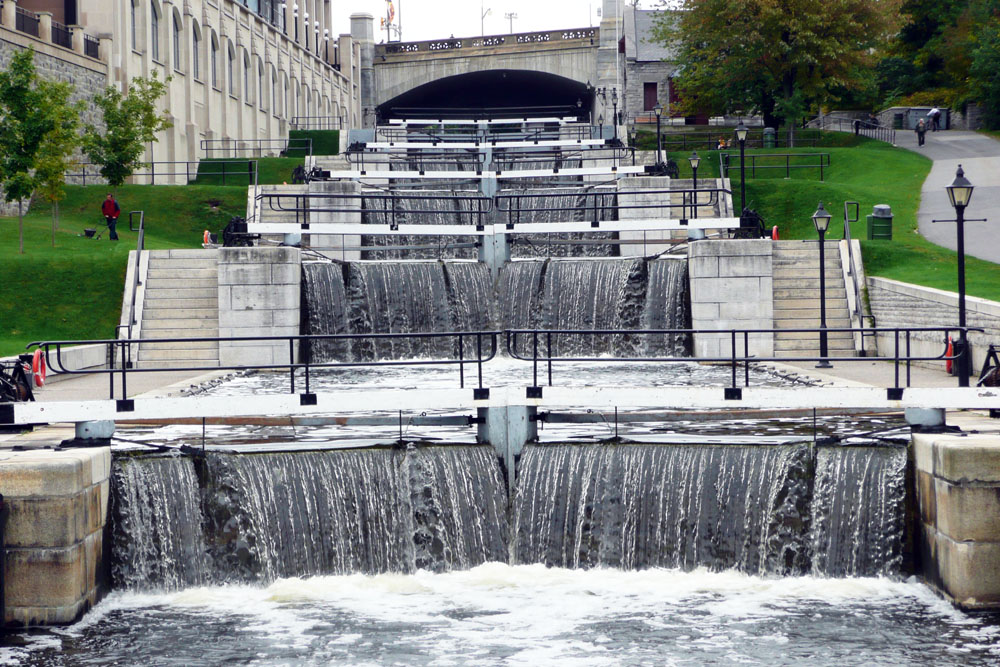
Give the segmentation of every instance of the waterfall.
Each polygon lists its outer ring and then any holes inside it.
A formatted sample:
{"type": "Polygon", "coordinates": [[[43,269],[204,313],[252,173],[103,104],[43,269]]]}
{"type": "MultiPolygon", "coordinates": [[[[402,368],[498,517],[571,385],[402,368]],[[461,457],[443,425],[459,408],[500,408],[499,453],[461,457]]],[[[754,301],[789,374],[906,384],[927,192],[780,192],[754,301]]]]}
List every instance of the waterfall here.
{"type": "Polygon", "coordinates": [[[183,457],[137,457],[125,456],[115,458],[111,480],[111,579],[114,587],[134,590],[142,588],[166,589],[171,590],[204,583],[209,569],[209,559],[201,536],[202,518],[197,477],[191,460],[183,457]]]}
{"type": "MultiPolygon", "coordinates": [[[[479,194],[474,190],[454,190],[440,191],[428,188],[414,187],[398,187],[383,191],[365,191],[367,196],[362,197],[362,224],[407,224],[469,225],[472,230],[478,222],[486,223],[489,217],[489,203],[476,204],[478,200],[472,199],[479,194]],[[431,199],[407,199],[407,195],[415,196],[430,195],[431,199]],[[396,195],[394,199],[383,199],[374,195],[396,195]],[[472,214],[480,205],[483,211],[482,216],[472,214]]],[[[449,244],[474,242],[475,236],[425,236],[404,235],[400,236],[362,236],[362,246],[423,246],[408,250],[366,250],[362,258],[370,260],[395,259],[474,259],[478,256],[475,248],[446,249],[449,244]]],[[[391,169],[408,169],[412,166],[406,162],[390,163],[391,169]]]]}
{"type": "Polygon", "coordinates": [[[892,574],[898,571],[902,560],[902,541],[905,500],[905,476],[907,453],[904,447],[833,446],[818,448],[814,497],[812,508],[810,544],[814,555],[812,569],[815,574],[831,576],[871,576],[892,574]]]}
{"type": "MultiPolygon", "coordinates": [[[[304,307],[303,331],[311,335],[340,334],[438,332],[487,330],[495,319],[490,276],[487,266],[471,262],[431,262],[330,264],[326,263],[308,263],[303,265],[304,307]]],[[[400,339],[379,340],[337,341],[320,341],[305,350],[313,361],[352,360],[417,357],[446,357],[457,353],[457,342],[449,339],[400,339]]]]}
{"type": "MultiPolygon", "coordinates": [[[[690,327],[690,310],[688,282],[687,262],[682,260],[661,259],[648,261],[648,283],[640,328],[647,329],[681,329],[690,327]]],[[[645,339],[645,354],[649,356],[682,356],[690,354],[692,344],[691,335],[680,334],[678,335],[650,336],[645,339]]]]}
{"type": "Polygon", "coordinates": [[[753,447],[740,446],[560,445],[527,447],[521,458],[513,510],[512,549],[516,562],[575,568],[605,566],[629,569],[653,567],[735,569],[750,573],[802,574],[808,564],[803,532],[788,529],[808,521],[808,485],[809,451],[807,446],[753,447]]]}
{"type": "MultiPolygon", "coordinates": [[[[599,220],[617,220],[617,198],[615,189],[606,190],[601,186],[582,186],[578,184],[572,187],[539,188],[513,186],[502,191],[501,210],[497,210],[497,222],[519,223],[580,222],[594,219],[595,212],[599,220]]],[[[618,247],[610,244],[597,244],[577,245],[556,243],[557,240],[572,240],[614,238],[614,232],[597,232],[588,234],[572,233],[519,235],[511,251],[514,257],[607,257],[618,255],[618,247]]],[[[517,181],[508,181],[511,185],[517,181]]]]}

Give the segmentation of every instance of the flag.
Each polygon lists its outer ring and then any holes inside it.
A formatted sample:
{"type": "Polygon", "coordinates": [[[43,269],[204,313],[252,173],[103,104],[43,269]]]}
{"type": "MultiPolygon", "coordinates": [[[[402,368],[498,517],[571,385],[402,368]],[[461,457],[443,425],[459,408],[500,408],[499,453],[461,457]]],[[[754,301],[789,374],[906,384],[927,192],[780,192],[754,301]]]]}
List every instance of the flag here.
{"type": "Polygon", "coordinates": [[[388,10],[388,15],[389,23],[391,24],[395,16],[395,12],[394,5],[392,0],[387,0],[388,10]]]}

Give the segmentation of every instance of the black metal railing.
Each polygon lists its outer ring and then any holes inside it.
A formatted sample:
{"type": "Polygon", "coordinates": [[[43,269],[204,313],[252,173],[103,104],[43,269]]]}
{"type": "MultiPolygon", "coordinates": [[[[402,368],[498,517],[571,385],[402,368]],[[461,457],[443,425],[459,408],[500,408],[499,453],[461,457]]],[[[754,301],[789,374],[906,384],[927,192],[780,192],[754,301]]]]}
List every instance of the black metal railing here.
{"type": "Polygon", "coordinates": [[[900,376],[905,370],[905,388],[911,385],[911,364],[915,362],[938,361],[955,361],[967,352],[960,351],[952,355],[948,354],[949,333],[958,332],[967,337],[969,332],[984,332],[982,328],[940,327],[902,327],[872,328],[862,329],[848,328],[746,329],[721,329],[717,330],[695,329],[604,330],[543,330],[533,329],[505,330],[505,348],[509,356],[515,359],[532,363],[534,387],[538,386],[539,365],[544,366],[549,386],[553,384],[553,364],[569,362],[622,363],[677,363],[692,362],[728,364],[731,369],[731,388],[739,388],[738,371],[743,367],[743,386],[750,386],[750,364],[762,362],[813,362],[824,361],[841,363],[883,361],[894,363],[894,389],[900,389],[900,376]],[[864,357],[852,356],[841,357],[810,355],[776,357],[750,354],[752,336],[782,333],[816,333],[817,346],[821,330],[831,333],[866,331],[893,337],[893,353],[889,355],[864,357]],[[558,351],[561,339],[571,338],[570,349],[582,338],[598,336],[628,338],[633,341],[652,336],[677,338],[683,336],[691,337],[699,335],[719,336],[729,341],[731,354],[711,357],[668,356],[664,357],[603,355],[599,356],[562,355],[554,354],[553,350],[558,351]],[[940,333],[942,354],[932,356],[912,355],[911,350],[913,335],[920,333],[940,333]],[[532,351],[527,357],[521,350],[526,348],[532,351]]]}
{"type": "Polygon", "coordinates": [[[809,126],[824,130],[844,132],[852,132],[858,135],[886,142],[895,145],[895,129],[881,124],[877,121],[867,120],[836,115],[823,115],[809,122],[809,126]]]}
{"type": "Polygon", "coordinates": [[[61,46],[67,49],[72,49],[72,43],[71,32],[65,25],[53,21],[51,27],[51,39],[54,44],[61,46]]]}
{"type": "MultiPolygon", "coordinates": [[[[661,148],[666,151],[707,150],[725,150],[738,148],[739,143],[734,137],[734,128],[720,127],[713,129],[681,132],[663,129],[660,134],[661,148]]],[[[780,148],[788,146],[787,134],[783,131],[770,136],[766,136],[762,127],[748,130],[745,148],[780,148]]],[[[803,146],[814,147],[822,141],[819,131],[805,131],[801,130],[796,132],[794,139],[795,146],[803,146]]],[[[649,137],[652,133],[652,138],[655,143],[655,133],[644,132],[638,136],[638,141],[642,142],[644,137],[649,137]]]]}
{"type": "Polygon", "coordinates": [[[109,399],[116,399],[115,378],[120,379],[121,400],[128,399],[128,377],[137,373],[178,372],[194,372],[220,370],[243,370],[282,371],[289,373],[290,393],[296,393],[296,373],[300,371],[304,374],[304,394],[310,394],[311,374],[318,369],[424,366],[457,366],[459,373],[459,388],[466,386],[466,367],[475,366],[478,388],[483,389],[483,364],[493,359],[499,351],[498,343],[499,331],[460,332],[304,335],[282,336],[236,337],[160,338],[147,340],[105,339],[78,341],[38,341],[27,344],[26,350],[40,349],[51,373],[70,375],[107,375],[109,379],[109,399]],[[136,351],[144,344],[154,343],[159,346],[166,344],[185,345],[204,342],[213,343],[238,343],[242,348],[251,343],[287,345],[288,363],[229,365],[172,366],[165,368],[135,368],[132,359],[137,357],[136,351]],[[301,361],[298,346],[321,342],[328,342],[414,340],[433,340],[451,340],[455,351],[454,357],[439,359],[384,359],[376,361],[337,361],[313,362],[307,357],[301,361]],[[105,345],[114,363],[107,368],[70,369],[65,366],[62,356],[63,349],[80,345],[105,345]]]}
{"type": "MultiPolygon", "coordinates": [[[[780,170],[785,172],[785,178],[790,178],[792,170],[805,169],[818,169],[820,180],[824,181],[824,170],[830,167],[830,153],[764,153],[762,154],[744,154],[744,167],[748,178],[756,178],[758,170],[765,172],[780,170]]],[[[727,178],[734,158],[736,159],[736,167],[739,167],[739,153],[719,152],[721,178],[727,178]]]]}
{"type": "Polygon", "coordinates": [[[15,29],[20,32],[31,35],[35,37],[39,37],[39,30],[40,20],[38,16],[34,13],[17,6],[15,10],[15,29]]]}
{"type": "Polygon", "coordinates": [[[94,59],[99,59],[99,40],[89,35],[84,35],[84,53],[85,55],[94,59]]]}
{"type": "MultiPolygon", "coordinates": [[[[215,184],[220,180],[221,184],[258,185],[258,161],[253,159],[237,159],[233,160],[215,159],[208,159],[200,161],[153,161],[142,163],[146,166],[132,173],[133,184],[144,184],[155,185],[158,177],[164,183],[162,179],[183,176],[186,183],[197,183],[200,179],[209,184],[215,184]]],[[[75,166],[82,167],[80,171],[66,172],[65,179],[75,179],[80,185],[87,185],[87,178],[91,179],[92,183],[105,182],[99,171],[99,165],[88,162],[78,162],[75,166]]]]}
{"type": "Polygon", "coordinates": [[[844,238],[847,246],[849,275],[851,279],[851,288],[854,298],[854,304],[851,314],[852,320],[856,322],[861,331],[859,337],[859,352],[860,356],[866,356],[865,338],[877,335],[872,331],[866,331],[865,324],[866,319],[870,321],[872,330],[876,327],[876,321],[873,314],[866,314],[863,299],[864,292],[860,278],[859,264],[853,250],[853,243],[850,228],[850,224],[859,220],[859,202],[844,202],[844,238]]]}
{"type": "Polygon", "coordinates": [[[481,121],[490,120],[519,121],[527,124],[536,123],[542,118],[574,118],[582,122],[588,115],[574,105],[545,105],[543,106],[481,107],[452,107],[448,108],[430,107],[392,107],[392,117],[408,120],[424,120],[430,123],[445,123],[456,120],[476,120],[481,121]]]}
{"type": "MultiPolygon", "coordinates": [[[[115,329],[115,339],[122,339],[122,333],[125,333],[124,339],[131,340],[133,336],[133,328],[137,323],[136,314],[137,310],[136,306],[138,289],[141,284],[140,275],[141,255],[144,250],[144,211],[129,211],[129,230],[138,233],[131,289],[131,296],[124,324],[120,323],[115,329]]],[[[108,368],[114,368],[116,360],[113,348],[108,350],[108,368]]],[[[123,358],[121,364],[131,366],[132,362],[130,354],[127,358],[123,358]]]]}
{"type": "MultiPolygon", "coordinates": [[[[457,143],[470,143],[476,145],[491,145],[499,142],[516,141],[524,143],[526,148],[531,146],[531,142],[550,141],[581,141],[595,138],[595,129],[588,125],[578,125],[560,126],[556,124],[545,124],[541,127],[493,126],[482,128],[471,126],[436,127],[434,123],[428,122],[427,126],[380,126],[376,128],[376,141],[395,143],[427,144],[430,148],[440,144],[457,143]]],[[[613,140],[607,140],[609,145],[613,145],[613,140]]]]}
{"type": "Polygon", "coordinates": [[[345,128],[343,116],[297,116],[293,117],[290,123],[291,130],[339,130],[345,128]]]}
{"type": "Polygon", "coordinates": [[[256,211],[266,206],[268,210],[284,214],[295,213],[295,224],[308,225],[311,215],[322,214],[360,214],[363,221],[366,216],[384,216],[391,229],[398,228],[398,218],[405,215],[420,214],[442,214],[441,208],[403,205],[412,202],[450,201],[455,204],[446,211],[473,226],[482,226],[487,222],[486,217],[492,210],[492,198],[475,193],[458,195],[444,192],[430,192],[369,191],[361,193],[314,192],[295,193],[277,192],[261,192],[256,195],[256,211]],[[359,208],[359,200],[363,203],[359,208]]]}
{"type": "Polygon", "coordinates": [[[269,153],[277,153],[281,156],[290,156],[294,155],[312,156],[313,152],[312,138],[291,138],[287,139],[202,139],[199,146],[207,158],[241,158],[262,157],[269,153]]]}

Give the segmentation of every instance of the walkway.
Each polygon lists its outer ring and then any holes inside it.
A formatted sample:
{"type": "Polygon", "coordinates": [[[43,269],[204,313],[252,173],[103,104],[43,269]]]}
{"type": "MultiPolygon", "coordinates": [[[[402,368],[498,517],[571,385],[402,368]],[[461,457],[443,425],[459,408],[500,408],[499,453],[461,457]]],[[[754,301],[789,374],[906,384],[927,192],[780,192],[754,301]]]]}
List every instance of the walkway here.
{"type": "Polygon", "coordinates": [[[957,249],[955,223],[931,223],[935,219],[953,220],[956,214],[948,199],[945,187],[953,181],[958,164],[962,164],[966,177],[976,186],[970,205],[966,211],[966,218],[987,218],[988,222],[974,222],[965,224],[965,242],[966,254],[1000,264],[1000,142],[988,136],[973,132],[952,130],[926,134],[926,144],[918,148],[915,131],[901,130],[896,133],[897,146],[921,153],[934,161],[933,168],[923,184],[918,219],[920,233],[931,242],[953,250],[957,249]]]}

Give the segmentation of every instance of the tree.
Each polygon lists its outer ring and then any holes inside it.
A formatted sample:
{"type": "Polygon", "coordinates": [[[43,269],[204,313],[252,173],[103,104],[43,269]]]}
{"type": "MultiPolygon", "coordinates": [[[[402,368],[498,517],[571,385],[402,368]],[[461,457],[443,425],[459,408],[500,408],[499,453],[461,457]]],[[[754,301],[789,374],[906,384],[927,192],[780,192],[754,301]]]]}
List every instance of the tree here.
{"type": "Polygon", "coordinates": [[[683,0],[680,11],[664,13],[654,32],[657,40],[678,47],[681,70],[676,80],[683,113],[760,113],[770,127],[782,120],[792,129],[807,108],[832,101],[838,95],[864,86],[858,75],[873,63],[872,50],[885,41],[893,29],[899,0],[838,0],[834,2],[816,2],[812,0],[683,0]]]}
{"type": "Polygon", "coordinates": [[[22,201],[31,196],[38,183],[35,167],[36,156],[44,138],[54,126],[55,121],[49,111],[48,96],[51,92],[52,83],[38,80],[33,62],[34,52],[30,47],[14,54],[6,71],[0,72],[0,181],[3,185],[5,201],[18,201],[19,241],[19,253],[24,254],[22,201]]]}
{"type": "Polygon", "coordinates": [[[144,164],[141,158],[146,143],[156,141],[156,133],[172,127],[170,121],[156,110],[157,101],[166,93],[169,77],[162,82],[154,71],[152,78],[137,77],[132,80],[127,94],[123,94],[111,85],[93,99],[101,112],[105,128],[103,133],[96,127],[89,127],[84,136],[84,150],[91,161],[101,166],[100,173],[112,187],[119,187],[139,167],[144,164]]]}
{"type": "Polygon", "coordinates": [[[978,44],[972,52],[972,61],[969,71],[969,77],[973,96],[979,101],[983,108],[986,122],[989,127],[1000,128],[1000,76],[996,73],[1000,72],[1000,19],[996,19],[983,27],[977,37],[978,44]]]}
{"type": "Polygon", "coordinates": [[[48,111],[54,125],[44,136],[36,156],[36,164],[35,173],[38,191],[52,204],[52,245],[55,246],[55,233],[58,228],[59,202],[65,195],[65,174],[76,161],[73,156],[81,141],[79,134],[80,118],[84,106],[83,102],[70,103],[69,98],[74,87],[67,83],[49,82],[46,87],[48,91],[47,97],[48,111]]]}

